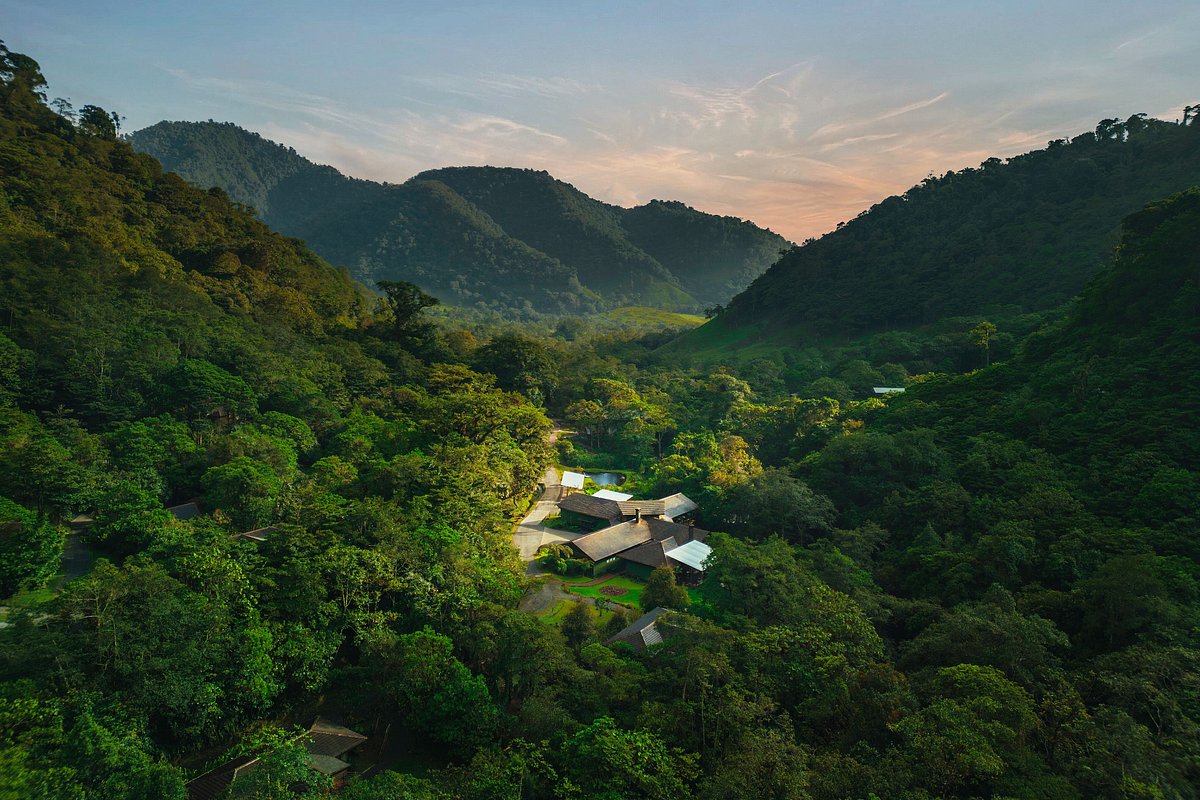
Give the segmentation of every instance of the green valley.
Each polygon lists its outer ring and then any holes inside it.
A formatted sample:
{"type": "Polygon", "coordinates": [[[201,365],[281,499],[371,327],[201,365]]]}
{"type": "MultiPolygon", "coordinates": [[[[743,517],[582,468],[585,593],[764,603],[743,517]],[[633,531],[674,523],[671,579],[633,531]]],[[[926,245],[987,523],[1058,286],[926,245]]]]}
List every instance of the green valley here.
{"type": "MultiPolygon", "coordinates": [[[[352,179],[229,123],[162,123],[122,138],[118,113],[49,97],[41,65],[0,43],[0,800],[1042,800],[1196,800],[1200,783],[1200,106],[1186,106],[1179,125],[1136,116],[1032,153],[931,179],[800,248],[753,224],[661,200],[628,209],[600,202],[542,171],[470,166],[429,170],[400,185],[352,179]]],[[[671,96],[701,97],[708,114],[654,117],[693,136],[716,129],[751,160],[763,95],[790,108],[808,86],[807,71],[784,86],[776,71],[745,88],[670,86],[671,96]]],[[[488,74],[481,102],[533,95],[564,109],[597,91],[584,81],[488,74]]],[[[421,58],[466,33],[422,30],[408,8],[402,38],[421,58]]],[[[901,138],[850,129],[822,154],[901,138]]],[[[868,113],[889,126],[950,96],[868,113]]],[[[256,86],[186,76],[248,98],[256,86]]],[[[695,164],[671,149],[664,170],[695,164]]]]}

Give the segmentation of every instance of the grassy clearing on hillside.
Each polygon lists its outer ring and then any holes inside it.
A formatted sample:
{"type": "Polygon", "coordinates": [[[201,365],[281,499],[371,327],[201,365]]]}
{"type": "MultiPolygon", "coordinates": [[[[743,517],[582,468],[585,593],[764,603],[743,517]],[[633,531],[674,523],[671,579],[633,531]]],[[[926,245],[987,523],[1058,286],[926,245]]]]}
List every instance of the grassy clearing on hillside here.
{"type": "Polygon", "coordinates": [[[773,358],[780,361],[782,352],[797,345],[781,336],[770,336],[760,325],[735,328],[728,327],[720,318],[715,318],[687,332],[656,350],[656,355],[680,356],[699,362],[734,361],[746,361],[762,358],[773,358]]]}
{"type": "Polygon", "coordinates": [[[599,315],[605,319],[639,329],[692,328],[703,325],[705,321],[704,316],[668,311],[661,309],[639,306],[617,308],[599,315]]]}

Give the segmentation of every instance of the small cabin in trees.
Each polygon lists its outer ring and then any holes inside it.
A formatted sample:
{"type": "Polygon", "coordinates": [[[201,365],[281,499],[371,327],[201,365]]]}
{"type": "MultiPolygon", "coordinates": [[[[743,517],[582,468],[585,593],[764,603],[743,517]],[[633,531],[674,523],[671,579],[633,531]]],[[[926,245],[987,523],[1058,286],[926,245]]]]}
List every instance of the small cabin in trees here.
{"type": "Polygon", "coordinates": [[[662,607],[657,607],[644,614],[628,626],[607,640],[605,644],[625,643],[638,650],[642,650],[650,646],[663,643],[663,632],[657,623],[659,618],[668,611],[662,607]]]}
{"type": "Polygon", "coordinates": [[[237,540],[242,539],[259,543],[265,542],[270,536],[277,532],[276,526],[268,526],[232,535],[230,539],[237,540]]]}
{"type": "Polygon", "coordinates": [[[199,516],[201,512],[196,502],[190,502],[171,507],[166,509],[176,520],[183,521],[187,521],[199,516]]]}
{"type": "Polygon", "coordinates": [[[607,645],[622,643],[626,644],[637,650],[642,650],[662,643],[673,635],[687,628],[689,619],[686,614],[672,611],[663,607],[657,607],[644,614],[619,632],[605,641],[607,645]]]}
{"type": "MultiPolygon", "coordinates": [[[[368,737],[349,729],[318,717],[307,731],[299,734],[292,740],[303,745],[308,754],[310,768],[336,779],[352,766],[343,757],[366,741],[368,737]]],[[[190,780],[185,786],[189,800],[214,800],[225,797],[230,786],[240,777],[259,766],[260,760],[265,752],[252,755],[240,755],[190,780]]]]}

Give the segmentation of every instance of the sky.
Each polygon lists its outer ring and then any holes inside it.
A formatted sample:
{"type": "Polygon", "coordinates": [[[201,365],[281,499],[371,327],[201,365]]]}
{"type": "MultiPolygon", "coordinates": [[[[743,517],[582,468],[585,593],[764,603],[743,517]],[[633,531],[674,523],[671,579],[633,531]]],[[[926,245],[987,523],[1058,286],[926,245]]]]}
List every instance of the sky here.
{"type": "Polygon", "coordinates": [[[543,169],[599,199],[627,206],[658,199],[680,200],[703,211],[749,219],[797,241],[822,233],[925,177],[1046,146],[1047,141],[1091,130],[1100,119],[1139,113],[1175,121],[1184,105],[1200,102],[1200,4],[1196,0],[872,2],[624,2],[620,0],[469,2],[142,1],[0,0],[0,39],[41,63],[51,95],[120,112],[129,132],[165,119],[231,121],[356,177],[399,183],[427,168],[485,164],[543,169]]]}

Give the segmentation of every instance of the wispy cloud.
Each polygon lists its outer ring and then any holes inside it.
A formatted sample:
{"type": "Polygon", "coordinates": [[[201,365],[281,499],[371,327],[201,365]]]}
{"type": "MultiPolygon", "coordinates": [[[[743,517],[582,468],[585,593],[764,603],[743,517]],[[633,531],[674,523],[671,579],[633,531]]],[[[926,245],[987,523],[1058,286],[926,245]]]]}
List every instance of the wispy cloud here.
{"type": "Polygon", "coordinates": [[[1113,52],[1117,52],[1129,47],[1140,43],[1158,34],[1159,31],[1154,30],[1122,42],[1115,47],[1113,52]]]}
{"type": "Polygon", "coordinates": [[[546,77],[505,73],[459,74],[446,73],[429,75],[405,76],[402,81],[409,84],[438,92],[477,99],[501,97],[533,97],[551,99],[577,96],[603,91],[601,86],[558,75],[546,77]]]}
{"type": "MultiPolygon", "coordinates": [[[[986,157],[1012,155],[1094,126],[1095,119],[1191,102],[1194,96],[1163,96],[1148,109],[1107,107],[1112,82],[1133,84],[1134,64],[1154,66],[1154,58],[1183,58],[1192,51],[1179,45],[1197,26],[1194,20],[1176,31],[1163,26],[1113,45],[1114,38],[1095,37],[1089,49],[1067,54],[1029,51],[1023,59],[991,70],[894,69],[895,62],[854,62],[827,48],[763,63],[737,80],[702,80],[694,76],[714,71],[580,67],[577,72],[531,71],[529,61],[513,58],[514,69],[483,69],[478,61],[458,72],[446,67],[402,71],[367,105],[349,95],[299,91],[277,82],[206,76],[174,68],[171,73],[188,92],[204,94],[213,104],[234,101],[247,113],[237,120],[321,163],[329,163],[356,177],[401,181],[425,169],[464,163],[542,168],[601,199],[629,206],[657,199],[680,199],[702,210],[750,219],[797,241],[825,231],[893,193],[903,191],[929,173],[976,165],[986,157]]],[[[1161,61],[1163,75],[1177,72],[1178,61],[1161,61]]]]}
{"type": "Polygon", "coordinates": [[[664,109],[662,116],[666,119],[681,122],[693,130],[762,124],[777,130],[789,130],[797,118],[797,108],[804,102],[796,95],[812,73],[813,65],[807,62],[800,62],[761,77],[748,86],[708,86],[680,83],[666,85],[670,95],[681,102],[675,108],[664,109]]]}
{"type": "Polygon", "coordinates": [[[199,76],[182,69],[168,68],[166,72],[190,87],[260,108],[300,115],[322,122],[367,133],[377,133],[385,126],[374,115],[344,108],[340,103],[328,97],[297,90],[291,87],[268,81],[238,80],[208,76],[199,76]]]}
{"type": "Polygon", "coordinates": [[[505,118],[485,115],[471,118],[454,126],[455,130],[471,135],[486,134],[514,135],[527,134],[546,139],[559,144],[563,144],[567,142],[566,138],[539,129],[533,126],[524,124],[505,118]]]}
{"type": "Polygon", "coordinates": [[[876,122],[887,120],[906,114],[929,107],[940,102],[949,96],[949,92],[944,92],[925,100],[919,101],[897,108],[874,117],[871,121],[876,122]]]}
{"type": "Polygon", "coordinates": [[[839,141],[825,144],[820,147],[820,152],[826,152],[842,148],[846,146],[893,139],[900,135],[894,132],[883,134],[867,134],[846,138],[839,141]]]}
{"type": "Polygon", "coordinates": [[[546,78],[531,76],[504,74],[485,74],[478,78],[479,85],[485,89],[499,93],[513,95],[531,95],[547,98],[555,98],[579,95],[599,91],[600,87],[564,77],[554,77],[546,78]]]}

